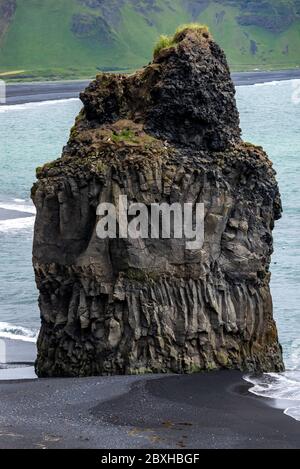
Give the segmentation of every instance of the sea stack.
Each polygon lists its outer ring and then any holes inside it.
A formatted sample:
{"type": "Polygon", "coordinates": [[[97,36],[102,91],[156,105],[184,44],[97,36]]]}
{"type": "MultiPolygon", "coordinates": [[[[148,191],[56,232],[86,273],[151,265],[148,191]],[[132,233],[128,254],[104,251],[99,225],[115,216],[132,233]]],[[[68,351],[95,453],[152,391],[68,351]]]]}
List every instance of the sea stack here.
{"type": "Polygon", "coordinates": [[[272,164],[262,148],[242,141],[234,87],[224,53],[211,37],[206,28],[193,26],[180,29],[165,47],[157,47],[151,64],[131,75],[100,74],[80,96],[84,106],[77,118],[61,158],[37,170],[37,181],[32,190],[32,198],[37,209],[33,251],[33,263],[38,290],[42,324],[39,336],[36,369],[38,376],[78,376],[172,372],[186,373],[223,368],[266,372],[283,370],[282,354],[273,317],[269,266],[273,249],[272,234],[274,223],[281,215],[281,200],[272,164]],[[184,239],[151,239],[99,239],[96,230],[98,221],[97,208],[102,201],[118,205],[119,195],[126,195],[129,202],[147,204],[204,203],[204,244],[199,250],[188,250],[184,239]]]}

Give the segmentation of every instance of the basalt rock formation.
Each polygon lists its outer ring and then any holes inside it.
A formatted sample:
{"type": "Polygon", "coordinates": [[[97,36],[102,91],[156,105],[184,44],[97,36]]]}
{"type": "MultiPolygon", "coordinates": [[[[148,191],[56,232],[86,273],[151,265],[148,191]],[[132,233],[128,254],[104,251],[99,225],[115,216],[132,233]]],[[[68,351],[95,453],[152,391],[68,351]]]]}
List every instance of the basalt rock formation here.
{"type": "Polygon", "coordinates": [[[77,118],[61,158],[37,170],[38,181],[32,189],[32,197],[37,209],[33,254],[33,262],[38,290],[42,324],[38,342],[37,372],[39,376],[71,376],[155,372],[190,372],[223,368],[257,371],[279,371],[283,369],[282,356],[272,312],[269,269],[274,221],[281,217],[281,201],[272,165],[262,148],[241,141],[234,89],[224,54],[205,29],[187,29],[178,33],[171,46],[157,51],[153,63],[132,75],[100,74],[80,96],[84,106],[77,118]],[[205,209],[205,241],[201,250],[186,250],[185,239],[100,239],[96,234],[97,207],[100,202],[118,203],[118,195],[127,195],[129,201],[145,203],[203,202],[205,209]]]}

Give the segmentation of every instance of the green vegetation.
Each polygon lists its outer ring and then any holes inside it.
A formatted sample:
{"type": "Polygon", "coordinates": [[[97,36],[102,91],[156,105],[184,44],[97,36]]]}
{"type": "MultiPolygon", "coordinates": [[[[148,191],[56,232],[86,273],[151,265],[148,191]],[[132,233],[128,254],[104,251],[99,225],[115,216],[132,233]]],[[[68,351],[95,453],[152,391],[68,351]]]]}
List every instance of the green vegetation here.
{"type": "Polygon", "coordinates": [[[189,30],[193,30],[198,32],[198,33],[207,37],[209,36],[209,30],[207,26],[202,24],[194,23],[189,23],[191,24],[186,24],[179,26],[176,30],[175,34],[171,36],[163,35],[160,36],[154,48],[153,55],[157,56],[160,51],[167,48],[174,46],[180,41],[182,36],[185,31],[189,30]]]}
{"type": "Polygon", "coordinates": [[[203,24],[197,23],[190,23],[181,25],[177,28],[172,40],[177,44],[181,39],[182,34],[186,32],[187,30],[191,30],[195,31],[200,35],[207,37],[209,36],[209,30],[208,26],[203,24]]]}
{"type": "Polygon", "coordinates": [[[41,176],[43,169],[44,168],[40,166],[36,168],[36,178],[39,178],[41,176]]]}
{"type": "Polygon", "coordinates": [[[158,273],[154,272],[146,272],[140,269],[130,268],[128,268],[125,273],[126,276],[129,280],[136,281],[144,283],[151,283],[155,282],[159,280],[160,276],[158,273]]]}
{"type": "Polygon", "coordinates": [[[131,141],[134,139],[135,135],[133,131],[129,129],[125,129],[118,133],[114,133],[112,136],[112,140],[116,143],[123,141],[131,141]]]}
{"type": "Polygon", "coordinates": [[[108,167],[107,164],[106,164],[102,161],[98,161],[95,166],[96,168],[97,173],[99,174],[103,174],[107,171],[108,167]]]}
{"type": "Polygon", "coordinates": [[[43,166],[42,167],[40,166],[36,168],[36,176],[38,179],[41,175],[42,177],[43,172],[51,169],[55,167],[58,161],[59,160],[54,160],[54,161],[47,163],[43,166]]]}
{"type": "Polygon", "coordinates": [[[115,130],[109,138],[115,143],[120,143],[136,145],[142,146],[145,150],[156,142],[156,139],[147,134],[138,132],[136,129],[125,128],[121,130],[115,130]]]}
{"type": "Polygon", "coordinates": [[[170,47],[174,44],[173,39],[171,36],[164,35],[160,35],[160,36],[156,44],[155,45],[153,53],[154,57],[162,50],[170,47]]]}
{"type": "Polygon", "coordinates": [[[277,69],[300,67],[300,0],[251,0],[208,0],[204,3],[193,0],[173,0],[169,2],[161,0],[104,0],[100,2],[88,0],[16,0],[16,9],[12,8],[12,0],[0,0],[0,73],[4,74],[6,80],[14,81],[46,79],[50,80],[84,78],[94,77],[100,71],[131,71],[144,65],[151,60],[151,51],[160,34],[164,35],[157,44],[158,50],[170,46],[170,36],[181,21],[183,23],[207,24],[214,38],[225,50],[232,70],[277,69]]]}

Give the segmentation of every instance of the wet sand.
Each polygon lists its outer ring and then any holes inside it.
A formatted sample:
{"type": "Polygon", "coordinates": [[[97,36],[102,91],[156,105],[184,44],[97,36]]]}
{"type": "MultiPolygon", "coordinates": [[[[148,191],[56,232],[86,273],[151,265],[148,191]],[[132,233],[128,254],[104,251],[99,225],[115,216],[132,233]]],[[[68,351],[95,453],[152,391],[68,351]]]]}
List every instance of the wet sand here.
{"type": "MultiPolygon", "coordinates": [[[[0,448],[81,448],[126,449],[136,448],[151,449],[250,448],[300,448],[300,423],[283,414],[282,410],[271,407],[272,400],[254,396],[248,392],[249,384],[244,381],[242,373],[233,371],[221,371],[188,375],[163,375],[123,376],[68,379],[64,378],[16,380],[15,370],[10,369],[12,380],[2,381],[0,372],[1,413],[0,418],[0,448]]],[[[34,360],[35,355],[35,345],[31,343],[10,341],[8,357],[10,361],[34,360]]],[[[30,370],[23,368],[23,379],[30,370]]]]}
{"type": "MultiPolygon", "coordinates": [[[[7,84],[7,104],[11,105],[18,104],[22,104],[30,102],[38,102],[52,100],[57,100],[74,98],[78,98],[81,91],[85,89],[89,82],[89,80],[78,80],[74,81],[40,82],[7,84]]],[[[271,71],[236,72],[232,73],[232,77],[236,86],[247,85],[252,85],[258,83],[296,79],[300,79],[300,69],[293,70],[271,71]]]]}

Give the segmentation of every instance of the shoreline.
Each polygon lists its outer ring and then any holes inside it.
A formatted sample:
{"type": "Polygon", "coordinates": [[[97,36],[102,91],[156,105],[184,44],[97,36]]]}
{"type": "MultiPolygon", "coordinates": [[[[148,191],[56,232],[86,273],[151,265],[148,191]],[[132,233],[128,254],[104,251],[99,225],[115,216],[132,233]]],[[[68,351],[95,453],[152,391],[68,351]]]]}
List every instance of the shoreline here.
{"type": "Polygon", "coordinates": [[[33,213],[25,212],[20,210],[14,209],[5,209],[1,207],[0,208],[0,221],[12,220],[26,218],[34,217],[35,216],[33,213]]]}
{"type": "MultiPolygon", "coordinates": [[[[72,81],[39,82],[23,83],[7,83],[7,100],[6,105],[13,105],[56,100],[79,98],[79,93],[84,90],[91,80],[76,80],[72,81]]],[[[266,71],[238,72],[233,72],[232,76],[235,86],[244,86],[275,81],[283,81],[287,80],[300,79],[300,69],[290,69],[292,70],[266,71]]]]}
{"type": "MultiPolygon", "coordinates": [[[[0,382],[11,382],[15,381],[22,382],[25,380],[37,379],[34,369],[34,364],[36,357],[36,344],[25,340],[2,337],[0,335],[0,382]]],[[[0,432],[1,434],[1,427],[0,432]]]]}
{"type": "MultiPolygon", "coordinates": [[[[11,378],[3,378],[4,370],[0,370],[0,388],[1,402],[0,449],[44,448],[55,449],[78,448],[87,449],[143,449],[258,448],[300,448],[299,422],[285,415],[280,404],[275,400],[256,396],[249,392],[250,384],[245,381],[243,372],[226,370],[185,375],[104,376],[87,378],[58,378],[36,379],[31,375],[32,367],[28,367],[18,368],[23,370],[23,378],[17,377],[15,368],[10,368],[11,378]]],[[[4,339],[8,347],[8,362],[13,363],[22,361],[30,366],[35,357],[35,344],[16,340],[4,339]]]]}

